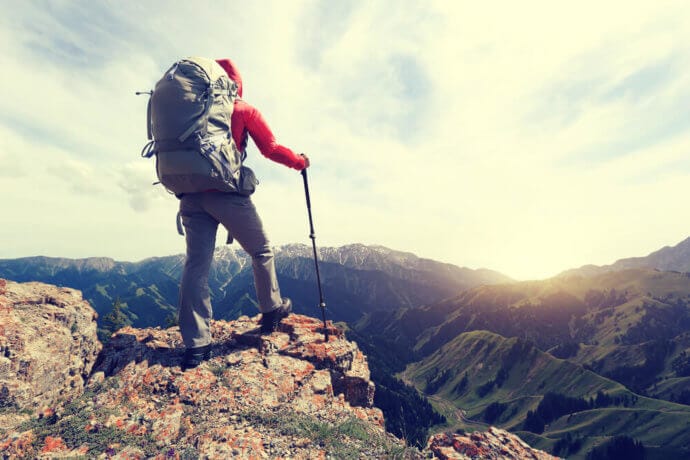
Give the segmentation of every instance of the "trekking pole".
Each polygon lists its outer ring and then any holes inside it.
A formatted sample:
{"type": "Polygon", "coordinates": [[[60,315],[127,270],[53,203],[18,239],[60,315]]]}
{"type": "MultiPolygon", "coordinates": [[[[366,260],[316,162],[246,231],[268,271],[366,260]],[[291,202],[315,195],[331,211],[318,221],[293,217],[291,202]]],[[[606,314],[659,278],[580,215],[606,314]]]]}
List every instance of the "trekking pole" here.
{"type": "Polygon", "coordinates": [[[324,300],[321,283],[315,239],[315,235],[311,210],[311,206],[307,175],[307,168],[303,168],[301,172],[303,179],[310,226],[310,234],[309,236],[312,241],[313,252],[319,293],[320,306],[322,313],[324,328],[324,332],[325,342],[328,342],[329,338],[328,330],[326,322],[325,312],[326,304],[324,300]]]}

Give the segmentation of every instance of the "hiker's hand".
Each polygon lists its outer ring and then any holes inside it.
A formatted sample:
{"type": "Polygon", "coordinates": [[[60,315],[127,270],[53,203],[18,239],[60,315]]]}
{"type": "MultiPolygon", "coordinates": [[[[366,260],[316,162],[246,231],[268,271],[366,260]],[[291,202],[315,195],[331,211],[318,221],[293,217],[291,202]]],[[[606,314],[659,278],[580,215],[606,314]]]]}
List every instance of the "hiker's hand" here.
{"type": "Polygon", "coordinates": [[[304,153],[300,154],[304,159],[305,161],[305,165],[303,169],[305,169],[309,167],[310,165],[310,161],[306,154],[302,154],[304,153]]]}

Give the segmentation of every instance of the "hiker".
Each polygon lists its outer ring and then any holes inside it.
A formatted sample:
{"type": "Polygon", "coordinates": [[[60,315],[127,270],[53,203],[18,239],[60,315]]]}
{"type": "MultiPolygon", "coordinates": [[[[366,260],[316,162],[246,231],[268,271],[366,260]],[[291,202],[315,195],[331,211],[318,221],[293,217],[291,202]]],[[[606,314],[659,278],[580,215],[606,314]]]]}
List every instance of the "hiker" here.
{"type": "MultiPolygon", "coordinates": [[[[180,205],[180,214],[186,237],[186,259],[180,287],[179,304],[179,324],[186,349],[182,363],[183,369],[193,368],[210,358],[211,341],[210,324],[212,312],[208,283],[208,276],[214,253],[217,227],[221,223],[228,231],[230,241],[233,237],[251,257],[257,298],[261,317],[260,323],[262,334],[274,332],[281,320],[291,312],[291,299],[281,297],[274,262],[274,255],[260,219],[250,197],[242,194],[211,189],[202,192],[181,194],[180,205]]],[[[243,89],[241,76],[231,59],[218,59],[217,62],[237,86],[237,98],[234,102],[230,127],[235,144],[244,157],[249,135],[253,139],[260,152],[269,159],[299,171],[309,167],[310,162],[306,155],[295,153],[287,147],[277,144],[273,134],[259,111],[241,99],[243,89]]]]}

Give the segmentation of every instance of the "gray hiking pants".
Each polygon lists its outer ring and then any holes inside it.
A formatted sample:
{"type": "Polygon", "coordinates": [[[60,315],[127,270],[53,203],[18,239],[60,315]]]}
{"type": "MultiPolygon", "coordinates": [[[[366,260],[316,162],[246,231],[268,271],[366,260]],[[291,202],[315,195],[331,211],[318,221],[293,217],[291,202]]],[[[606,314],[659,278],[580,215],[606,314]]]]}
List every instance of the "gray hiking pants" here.
{"type": "Polygon", "coordinates": [[[211,343],[210,322],[212,315],[212,308],[208,283],[209,270],[213,259],[218,223],[222,224],[252,258],[255,286],[260,311],[264,313],[272,310],[281,305],[282,301],[275,271],[274,256],[260,219],[250,198],[241,195],[217,192],[207,192],[184,195],[180,201],[180,212],[186,236],[187,253],[179,292],[179,324],[185,346],[189,348],[204,346],[211,343]]]}

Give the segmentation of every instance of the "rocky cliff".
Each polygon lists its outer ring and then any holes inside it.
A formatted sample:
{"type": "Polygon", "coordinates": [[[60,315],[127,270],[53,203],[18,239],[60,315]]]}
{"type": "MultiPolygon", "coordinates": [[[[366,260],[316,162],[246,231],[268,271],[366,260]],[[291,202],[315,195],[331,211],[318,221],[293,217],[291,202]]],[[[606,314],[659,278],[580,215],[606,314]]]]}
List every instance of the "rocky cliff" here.
{"type": "Polygon", "coordinates": [[[96,336],[96,314],[89,304],[83,300],[80,291],[36,283],[19,284],[0,279],[0,428],[14,426],[28,416],[26,412],[61,406],[62,402],[77,397],[83,393],[85,384],[101,347],[96,336]]]}
{"type": "Polygon", "coordinates": [[[212,324],[214,343],[213,358],[195,369],[181,372],[182,342],[177,328],[122,329],[116,333],[102,351],[96,337],[95,314],[77,291],[36,283],[19,284],[0,280],[0,453],[3,458],[44,458],[67,457],[109,458],[426,458],[435,455],[441,458],[499,458],[471,456],[475,453],[486,454],[494,447],[507,453],[501,458],[537,458],[525,444],[518,455],[505,446],[521,442],[504,431],[492,447],[476,436],[467,438],[477,449],[462,447],[457,435],[439,435],[431,439],[427,452],[406,448],[402,441],[385,432],[382,412],[373,406],[374,384],[370,381],[367,360],[355,343],[346,340],[341,331],[330,325],[331,339],[325,343],[319,321],[302,315],[290,315],[273,335],[258,335],[258,318],[241,317],[233,322],[217,321],[212,324]]]}
{"type": "Polygon", "coordinates": [[[435,435],[429,440],[428,449],[438,458],[443,460],[488,459],[494,460],[517,459],[544,460],[557,460],[557,458],[542,451],[533,449],[519,438],[504,430],[491,427],[485,432],[475,432],[471,434],[452,434],[444,433],[435,435]]]}

